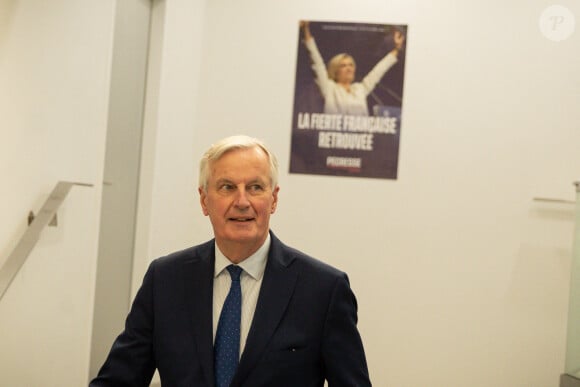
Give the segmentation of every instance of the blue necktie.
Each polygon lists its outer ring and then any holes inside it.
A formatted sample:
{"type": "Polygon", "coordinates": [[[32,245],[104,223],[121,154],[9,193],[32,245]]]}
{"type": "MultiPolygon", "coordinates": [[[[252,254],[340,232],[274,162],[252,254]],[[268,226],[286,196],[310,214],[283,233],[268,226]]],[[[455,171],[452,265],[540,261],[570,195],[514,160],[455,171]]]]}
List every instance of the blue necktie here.
{"type": "Polygon", "coordinates": [[[231,287],[223,306],[220,316],[217,329],[214,346],[214,360],[216,387],[229,387],[234,375],[239,361],[240,339],[241,305],[241,298],[240,275],[243,269],[239,266],[229,265],[227,269],[231,277],[231,287]]]}

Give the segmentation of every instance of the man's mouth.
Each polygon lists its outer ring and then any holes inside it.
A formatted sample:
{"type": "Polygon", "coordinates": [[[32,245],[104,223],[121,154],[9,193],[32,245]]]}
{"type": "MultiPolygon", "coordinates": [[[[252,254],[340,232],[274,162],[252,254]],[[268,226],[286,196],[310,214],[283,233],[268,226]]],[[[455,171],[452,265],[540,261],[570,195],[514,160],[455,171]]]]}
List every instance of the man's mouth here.
{"type": "Polygon", "coordinates": [[[246,222],[254,220],[254,218],[229,218],[230,221],[242,222],[246,222]]]}

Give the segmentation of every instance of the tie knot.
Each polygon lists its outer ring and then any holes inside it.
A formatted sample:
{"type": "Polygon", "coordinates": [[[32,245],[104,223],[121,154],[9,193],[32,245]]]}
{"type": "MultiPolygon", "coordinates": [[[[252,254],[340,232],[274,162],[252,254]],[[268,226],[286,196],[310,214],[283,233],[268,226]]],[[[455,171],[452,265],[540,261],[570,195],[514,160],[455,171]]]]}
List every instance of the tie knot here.
{"type": "Polygon", "coordinates": [[[226,269],[227,269],[231,277],[231,280],[234,281],[239,281],[241,273],[243,270],[241,267],[233,265],[229,265],[226,269]]]}

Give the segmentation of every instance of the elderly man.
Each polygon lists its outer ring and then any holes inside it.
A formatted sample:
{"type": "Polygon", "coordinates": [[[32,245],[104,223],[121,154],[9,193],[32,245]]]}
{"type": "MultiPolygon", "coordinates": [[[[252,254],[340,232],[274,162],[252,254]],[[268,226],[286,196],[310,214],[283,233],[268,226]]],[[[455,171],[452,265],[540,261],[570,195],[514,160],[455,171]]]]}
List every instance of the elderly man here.
{"type": "Polygon", "coordinates": [[[104,365],[89,386],[148,386],[154,372],[158,368],[163,386],[204,386],[291,387],[323,386],[326,379],[330,386],[371,386],[363,346],[356,326],[357,320],[356,300],[350,288],[346,274],[283,244],[269,229],[269,218],[277,209],[279,187],[277,183],[278,169],[276,158],[261,141],[245,136],[233,136],[214,144],[203,156],[200,166],[199,194],[202,211],[211,221],[215,238],[203,244],[154,260],[149,267],[126,321],[125,329],[116,340],[104,365]]]}

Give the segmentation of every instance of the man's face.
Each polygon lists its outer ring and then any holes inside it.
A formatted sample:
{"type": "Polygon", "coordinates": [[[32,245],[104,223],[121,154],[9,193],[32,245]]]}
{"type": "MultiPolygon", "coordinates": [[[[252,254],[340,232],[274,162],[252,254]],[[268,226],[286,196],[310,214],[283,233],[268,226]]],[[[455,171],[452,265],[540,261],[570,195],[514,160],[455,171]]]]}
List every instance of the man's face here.
{"type": "MultiPolygon", "coordinates": [[[[236,254],[252,254],[263,244],[268,234],[270,215],[274,213],[277,203],[278,187],[271,188],[269,163],[267,155],[259,147],[249,149],[236,149],[223,154],[222,157],[209,165],[210,171],[206,192],[200,187],[200,202],[204,215],[209,216],[214,232],[217,243],[223,253],[230,259],[235,259],[236,254]]],[[[240,258],[246,259],[247,255],[240,258]]]]}

